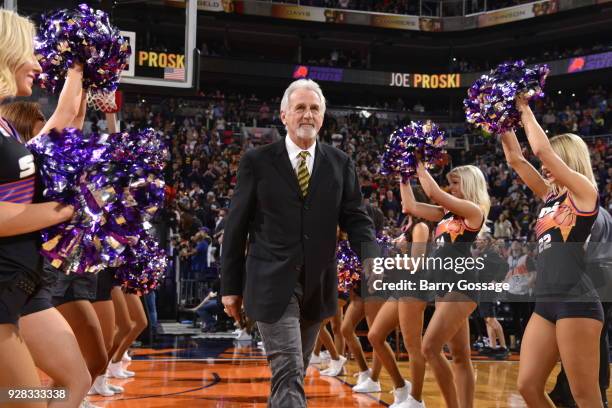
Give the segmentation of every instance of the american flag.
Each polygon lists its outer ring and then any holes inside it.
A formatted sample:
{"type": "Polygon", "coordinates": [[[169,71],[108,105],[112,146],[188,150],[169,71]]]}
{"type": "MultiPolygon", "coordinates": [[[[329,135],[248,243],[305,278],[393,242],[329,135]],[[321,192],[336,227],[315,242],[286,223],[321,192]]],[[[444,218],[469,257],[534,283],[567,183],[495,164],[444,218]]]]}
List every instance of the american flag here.
{"type": "Polygon", "coordinates": [[[185,78],[185,68],[164,68],[164,79],[168,80],[184,80],[185,78]]]}

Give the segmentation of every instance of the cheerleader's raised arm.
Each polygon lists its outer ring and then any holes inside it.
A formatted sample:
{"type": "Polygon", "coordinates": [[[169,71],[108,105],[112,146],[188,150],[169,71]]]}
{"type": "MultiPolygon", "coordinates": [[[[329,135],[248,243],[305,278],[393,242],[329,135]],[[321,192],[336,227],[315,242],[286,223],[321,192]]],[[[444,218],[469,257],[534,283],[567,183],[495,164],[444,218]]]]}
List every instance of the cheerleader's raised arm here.
{"type": "MultiPolygon", "coordinates": [[[[475,228],[479,228],[483,222],[483,209],[473,202],[468,200],[459,198],[442,190],[438,184],[431,175],[425,168],[421,162],[417,167],[417,175],[425,193],[430,199],[446,210],[464,218],[468,226],[475,228]]],[[[452,188],[454,184],[461,184],[461,178],[455,175],[449,175],[449,182],[452,188]]]]}
{"type": "Polygon", "coordinates": [[[410,183],[400,182],[400,190],[402,206],[402,211],[404,214],[408,214],[431,221],[437,222],[441,220],[444,215],[444,210],[441,206],[418,202],[416,199],[412,190],[410,183]]]}
{"type": "Polygon", "coordinates": [[[79,113],[83,97],[85,93],[82,88],[83,84],[83,64],[75,63],[73,67],[68,69],[66,79],[59,97],[57,107],[52,115],[38,134],[39,135],[47,133],[53,129],[61,130],[67,127],[72,126],[75,119],[79,113]]]}
{"type": "MultiPolygon", "coordinates": [[[[568,189],[572,196],[572,199],[579,209],[586,211],[592,210],[596,205],[598,196],[596,188],[593,182],[582,173],[572,169],[569,165],[564,162],[561,158],[553,149],[547,135],[540,126],[527,102],[521,98],[517,98],[517,108],[521,114],[521,120],[528,138],[529,143],[535,155],[541,160],[543,173],[548,174],[549,182],[559,185],[568,189]]],[[[566,134],[565,137],[580,139],[577,135],[566,134]]],[[[590,169],[582,169],[584,174],[590,169]]],[[[587,150],[587,155],[586,159],[589,159],[587,150]]],[[[580,152],[571,152],[578,154],[580,152]]]]}
{"type": "Polygon", "coordinates": [[[514,131],[504,132],[502,136],[502,145],[506,160],[509,166],[515,170],[526,185],[539,197],[543,199],[550,193],[550,187],[541,175],[524,156],[514,131]]]}

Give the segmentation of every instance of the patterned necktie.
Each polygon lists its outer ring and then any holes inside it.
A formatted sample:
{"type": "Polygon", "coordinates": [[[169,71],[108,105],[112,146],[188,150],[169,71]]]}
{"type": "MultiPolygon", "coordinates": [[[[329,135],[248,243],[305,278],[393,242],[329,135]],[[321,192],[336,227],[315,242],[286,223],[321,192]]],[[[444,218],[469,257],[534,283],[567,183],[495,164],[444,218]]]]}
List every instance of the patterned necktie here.
{"type": "Polygon", "coordinates": [[[298,165],[297,173],[298,183],[303,197],[306,197],[308,189],[310,176],[306,162],[306,158],[310,155],[308,151],[301,151],[298,156],[301,159],[298,165]]]}

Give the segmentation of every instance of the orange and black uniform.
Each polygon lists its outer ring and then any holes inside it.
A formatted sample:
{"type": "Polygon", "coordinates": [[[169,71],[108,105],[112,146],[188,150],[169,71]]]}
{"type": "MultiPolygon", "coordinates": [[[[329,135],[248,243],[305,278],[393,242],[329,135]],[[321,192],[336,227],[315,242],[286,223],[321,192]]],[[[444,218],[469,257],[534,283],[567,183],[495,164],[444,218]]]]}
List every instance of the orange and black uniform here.
{"type": "Polygon", "coordinates": [[[586,273],[585,253],[584,245],[591,233],[591,229],[598,215],[598,204],[592,211],[584,212],[578,210],[572,200],[570,193],[566,191],[556,196],[550,195],[540,212],[536,226],[536,236],[538,247],[535,313],[554,323],[559,319],[573,317],[591,318],[603,321],[603,310],[597,294],[590,279],[586,273]]]}
{"type": "MultiPolygon", "coordinates": [[[[461,258],[466,259],[472,257],[471,251],[471,247],[482,227],[482,223],[477,229],[470,228],[466,223],[464,218],[451,212],[446,212],[444,216],[438,223],[435,230],[434,237],[435,249],[429,258],[441,258],[444,260],[451,258],[461,258]]],[[[437,282],[451,282],[456,284],[460,280],[465,280],[469,282],[477,282],[477,274],[474,268],[468,268],[462,273],[458,273],[453,270],[437,268],[429,272],[437,282]]],[[[459,290],[456,285],[454,291],[462,293],[471,299],[476,301],[477,296],[476,292],[463,290],[459,290]]],[[[437,291],[437,296],[444,296],[447,292],[441,291],[437,291]]]]}

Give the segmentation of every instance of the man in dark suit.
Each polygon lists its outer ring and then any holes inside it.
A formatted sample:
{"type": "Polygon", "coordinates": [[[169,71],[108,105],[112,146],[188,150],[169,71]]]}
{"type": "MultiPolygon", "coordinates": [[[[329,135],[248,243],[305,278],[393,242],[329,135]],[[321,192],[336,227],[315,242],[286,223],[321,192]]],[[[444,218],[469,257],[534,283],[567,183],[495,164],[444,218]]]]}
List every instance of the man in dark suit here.
{"type": "Polygon", "coordinates": [[[246,314],[258,324],[272,373],[269,407],[306,407],[303,380],[318,333],[320,322],[336,313],[338,285],[335,258],[337,225],[348,233],[350,243],[362,259],[377,255],[373,225],[364,208],[355,166],[351,159],[342,151],[317,141],[317,134],[322,124],[325,110],[325,99],[317,83],[310,80],[297,80],[288,87],[281,102],[281,118],[287,129],[287,136],[280,141],[246,152],[240,162],[237,183],[225,224],[221,276],[222,301],[227,313],[238,320],[243,299],[246,314]]]}

